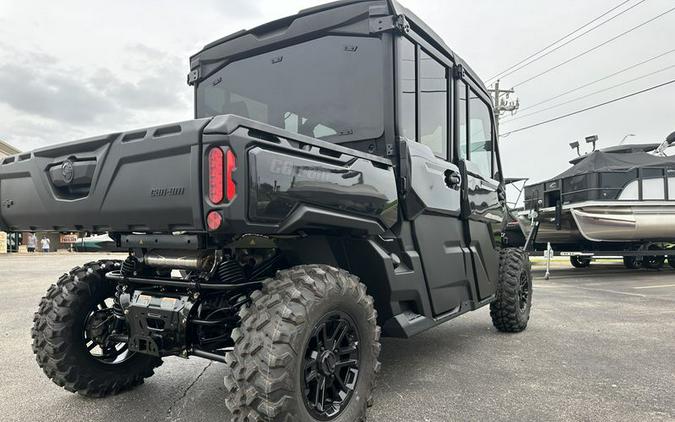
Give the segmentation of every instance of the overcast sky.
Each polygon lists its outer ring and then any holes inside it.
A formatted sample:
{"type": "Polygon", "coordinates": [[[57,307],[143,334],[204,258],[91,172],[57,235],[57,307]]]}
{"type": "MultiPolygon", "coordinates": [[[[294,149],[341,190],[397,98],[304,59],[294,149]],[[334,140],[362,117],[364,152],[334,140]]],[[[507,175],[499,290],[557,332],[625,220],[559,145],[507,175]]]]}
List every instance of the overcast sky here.
{"type": "MultiPolygon", "coordinates": [[[[192,92],[185,83],[189,56],[209,42],[240,29],[249,28],[323,2],[319,0],[221,0],[183,1],[149,0],[93,1],[89,0],[33,1],[0,0],[0,138],[23,150],[104,133],[192,118],[192,92]]],[[[535,0],[405,0],[401,2],[419,15],[485,79],[506,68],[620,3],[620,0],[568,0],[563,2],[535,0]]],[[[600,146],[616,145],[625,134],[635,134],[630,143],[658,142],[675,130],[675,84],[667,87],[579,115],[510,135],[500,141],[505,172],[508,177],[530,177],[533,181],[550,177],[568,167],[567,161],[574,156],[567,143],[595,133],[600,137],[600,146]]],[[[522,108],[675,48],[675,11],[571,63],[517,88],[522,108]]],[[[673,0],[647,0],[625,14],[538,62],[503,79],[501,87],[509,87],[604,41],[674,6],[673,0]]],[[[502,124],[502,133],[598,103],[675,78],[675,67],[571,104],[502,124]]],[[[564,101],[674,65],[675,52],[558,100],[564,101]]],[[[519,117],[538,109],[531,109],[514,116],[519,117]]],[[[631,0],[623,9],[641,0],[631,0]]]]}

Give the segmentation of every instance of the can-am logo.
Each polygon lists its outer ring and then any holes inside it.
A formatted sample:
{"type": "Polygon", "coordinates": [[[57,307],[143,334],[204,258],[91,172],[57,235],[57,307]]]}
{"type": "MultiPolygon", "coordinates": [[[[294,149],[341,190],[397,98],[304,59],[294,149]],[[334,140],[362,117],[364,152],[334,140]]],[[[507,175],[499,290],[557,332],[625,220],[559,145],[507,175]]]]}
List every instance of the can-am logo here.
{"type": "Polygon", "coordinates": [[[61,171],[63,178],[63,179],[66,184],[70,184],[73,180],[74,176],[74,171],[73,164],[71,160],[67,160],[62,163],[61,170],[61,171]]]}
{"type": "Polygon", "coordinates": [[[161,197],[180,196],[184,195],[185,191],[185,187],[168,187],[166,188],[152,188],[150,195],[152,197],[161,197]]]}
{"type": "Polygon", "coordinates": [[[318,166],[300,166],[291,161],[278,159],[271,159],[270,172],[274,174],[290,176],[300,180],[305,180],[328,181],[331,177],[332,171],[318,166]]]}

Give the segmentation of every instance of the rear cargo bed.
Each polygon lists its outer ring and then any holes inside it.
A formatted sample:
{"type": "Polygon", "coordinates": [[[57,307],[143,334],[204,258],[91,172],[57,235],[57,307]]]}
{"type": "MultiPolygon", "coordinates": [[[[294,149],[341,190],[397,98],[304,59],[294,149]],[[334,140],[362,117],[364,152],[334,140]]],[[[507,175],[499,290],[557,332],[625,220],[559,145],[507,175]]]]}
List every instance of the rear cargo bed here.
{"type": "Polygon", "coordinates": [[[9,231],[27,230],[144,232],[201,231],[204,226],[201,214],[200,141],[202,130],[211,119],[200,119],[173,124],[92,138],[40,149],[4,159],[0,165],[0,226],[9,231]]]}

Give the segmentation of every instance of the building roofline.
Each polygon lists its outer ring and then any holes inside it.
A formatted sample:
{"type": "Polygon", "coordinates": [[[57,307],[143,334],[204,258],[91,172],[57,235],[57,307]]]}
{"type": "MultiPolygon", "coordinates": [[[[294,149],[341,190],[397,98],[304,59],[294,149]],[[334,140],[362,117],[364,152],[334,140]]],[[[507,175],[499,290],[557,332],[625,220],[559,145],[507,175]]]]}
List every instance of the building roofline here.
{"type": "Polygon", "coordinates": [[[12,145],[4,141],[0,140],[0,152],[4,153],[7,155],[12,155],[20,153],[21,151],[12,145]]]}

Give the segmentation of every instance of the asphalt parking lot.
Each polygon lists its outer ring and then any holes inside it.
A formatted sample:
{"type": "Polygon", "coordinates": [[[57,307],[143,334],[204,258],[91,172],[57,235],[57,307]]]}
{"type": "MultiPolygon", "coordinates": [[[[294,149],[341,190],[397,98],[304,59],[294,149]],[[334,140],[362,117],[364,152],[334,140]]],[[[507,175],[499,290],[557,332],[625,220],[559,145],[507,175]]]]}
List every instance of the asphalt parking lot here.
{"type": "MultiPolygon", "coordinates": [[[[619,264],[595,264],[589,269],[574,269],[564,263],[555,263],[550,281],[543,280],[543,267],[535,265],[534,307],[528,331],[517,335],[506,335],[495,332],[486,308],[461,317],[409,340],[384,339],[381,359],[383,364],[374,406],[369,412],[369,421],[387,422],[402,421],[497,420],[611,420],[621,421],[675,420],[675,270],[668,267],[662,271],[628,271],[619,264]]],[[[45,377],[35,362],[30,345],[32,316],[41,295],[60,274],[71,267],[99,257],[80,255],[0,256],[0,358],[2,386],[0,392],[0,420],[9,421],[132,421],[228,421],[229,417],[223,399],[222,365],[195,358],[188,360],[169,358],[156,374],[138,389],[111,398],[95,400],[83,398],[60,389],[45,377]]]]}

